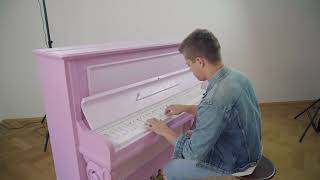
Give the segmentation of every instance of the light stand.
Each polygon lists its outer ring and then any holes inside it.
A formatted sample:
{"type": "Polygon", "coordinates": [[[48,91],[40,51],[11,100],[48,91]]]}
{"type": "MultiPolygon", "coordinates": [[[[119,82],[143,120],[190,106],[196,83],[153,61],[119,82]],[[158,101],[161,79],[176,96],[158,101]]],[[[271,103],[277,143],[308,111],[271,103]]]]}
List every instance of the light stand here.
{"type": "MultiPolygon", "coordinates": [[[[48,38],[48,47],[51,48],[52,48],[52,45],[53,41],[51,39],[50,33],[48,20],[46,6],[45,0],[42,0],[42,2],[45,20],[46,30],[46,34],[48,38]]],[[[44,152],[46,152],[48,144],[49,138],[49,131],[47,131],[45,142],[44,148],[44,152]]],[[[41,122],[41,123],[45,123],[44,122],[46,118],[46,115],[45,114],[41,122]]]]}

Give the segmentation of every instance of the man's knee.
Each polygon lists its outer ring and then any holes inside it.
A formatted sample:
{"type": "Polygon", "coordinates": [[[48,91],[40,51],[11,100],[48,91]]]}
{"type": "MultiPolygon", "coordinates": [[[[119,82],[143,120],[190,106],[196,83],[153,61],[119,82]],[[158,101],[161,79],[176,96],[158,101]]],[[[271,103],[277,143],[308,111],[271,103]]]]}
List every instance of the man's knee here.
{"type": "Polygon", "coordinates": [[[177,164],[177,160],[171,160],[164,168],[164,174],[168,180],[176,179],[177,177],[177,172],[176,170],[178,165],[177,164]]]}
{"type": "Polygon", "coordinates": [[[172,180],[181,179],[183,171],[184,171],[181,167],[181,160],[179,159],[174,159],[176,160],[171,160],[164,168],[164,174],[168,180],[172,180]]]}

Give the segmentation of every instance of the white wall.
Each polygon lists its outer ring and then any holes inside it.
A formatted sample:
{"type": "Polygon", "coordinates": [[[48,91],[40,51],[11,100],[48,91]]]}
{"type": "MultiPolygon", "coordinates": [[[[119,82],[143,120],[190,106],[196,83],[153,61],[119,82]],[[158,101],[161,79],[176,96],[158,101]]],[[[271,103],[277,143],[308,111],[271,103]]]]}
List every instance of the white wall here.
{"type": "Polygon", "coordinates": [[[40,47],[44,47],[44,40],[37,2],[36,0],[29,1],[9,0],[1,0],[0,3],[0,54],[0,106],[0,113],[3,113],[1,118],[35,117],[43,115],[42,101],[40,93],[40,87],[36,69],[36,63],[31,53],[31,50],[40,47]]]}
{"type": "MultiPolygon", "coordinates": [[[[320,90],[317,71],[320,66],[320,61],[318,57],[320,37],[320,0],[270,0],[266,1],[244,0],[169,1],[156,1],[144,0],[138,1],[94,0],[90,1],[84,0],[59,0],[51,1],[47,0],[48,12],[51,33],[54,47],[73,45],[90,44],[119,41],[148,40],[152,41],[163,40],[181,40],[196,27],[207,28],[213,31],[220,40],[222,47],[224,60],[227,65],[234,67],[247,74],[252,81],[257,92],[260,102],[267,102],[305,100],[318,98],[320,90]]],[[[0,114],[4,113],[3,117],[8,118],[41,116],[43,112],[40,88],[35,61],[31,54],[31,50],[35,48],[44,47],[44,39],[37,0],[27,1],[5,0],[0,2],[1,33],[0,54],[0,85],[0,114]]]]}
{"type": "Polygon", "coordinates": [[[320,58],[318,54],[320,51],[319,41],[320,43],[320,1],[316,0],[309,0],[305,1],[295,0],[271,0],[257,2],[253,1],[249,4],[255,8],[250,7],[248,2],[245,8],[249,24],[249,32],[252,39],[253,50],[257,55],[257,59],[251,59],[251,63],[253,67],[257,67],[258,71],[252,74],[253,79],[259,96],[262,101],[284,101],[293,100],[314,99],[320,97],[320,83],[319,78],[320,58]]]}

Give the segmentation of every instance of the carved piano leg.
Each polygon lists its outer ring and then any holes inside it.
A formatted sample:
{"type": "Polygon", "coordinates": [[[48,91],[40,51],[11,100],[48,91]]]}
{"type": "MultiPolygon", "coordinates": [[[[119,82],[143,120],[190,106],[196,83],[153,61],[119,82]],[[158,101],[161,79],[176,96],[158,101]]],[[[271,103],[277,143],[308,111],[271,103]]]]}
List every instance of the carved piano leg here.
{"type": "Polygon", "coordinates": [[[107,168],[99,166],[99,165],[92,161],[86,158],[85,159],[87,163],[86,168],[86,169],[88,180],[111,180],[111,177],[110,170],[107,169],[107,168]]]}

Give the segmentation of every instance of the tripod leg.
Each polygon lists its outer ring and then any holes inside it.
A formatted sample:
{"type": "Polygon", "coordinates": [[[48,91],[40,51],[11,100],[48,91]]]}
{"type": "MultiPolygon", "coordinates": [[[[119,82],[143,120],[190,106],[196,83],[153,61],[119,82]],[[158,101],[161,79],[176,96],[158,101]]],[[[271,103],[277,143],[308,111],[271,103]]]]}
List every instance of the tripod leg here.
{"type": "Polygon", "coordinates": [[[320,131],[320,116],[318,119],[318,124],[316,130],[318,134],[320,131]]]}
{"type": "Polygon", "coordinates": [[[43,124],[46,118],[46,114],[45,114],[41,122],[43,124]]]}
{"type": "MultiPolygon", "coordinates": [[[[314,122],[315,121],[311,121],[311,124],[314,130],[317,132],[317,128],[314,122]]],[[[308,110],[308,115],[309,119],[312,119],[312,117],[309,111],[308,110]]],[[[316,114],[313,115],[316,116],[316,114]]],[[[316,111],[315,113],[317,113],[316,111]]],[[[314,119],[316,119],[315,117],[314,119]]]]}
{"type": "Polygon", "coordinates": [[[309,123],[309,124],[303,133],[303,134],[300,139],[299,142],[301,143],[304,138],[304,137],[306,134],[306,133],[311,126],[311,123],[309,123]]]}
{"type": "Polygon", "coordinates": [[[317,131],[320,132],[320,116],[318,120],[317,131]]]}
{"type": "Polygon", "coordinates": [[[49,131],[47,131],[45,142],[44,148],[44,152],[46,152],[48,144],[49,138],[49,131]]]}
{"type": "Polygon", "coordinates": [[[316,112],[315,112],[313,116],[310,120],[310,122],[307,127],[303,133],[303,134],[300,139],[299,142],[301,143],[303,139],[306,134],[306,133],[311,126],[313,123],[314,125],[314,120],[317,116],[318,111],[319,113],[320,108],[320,107],[319,107],[316,112]]]}
{"type": "Polygon", "coordinates": [[[310,105],[300,113],[293,118],[296,119],[307,111],[313,106],[320,101],[320,97],[319,99],[315,101],[315,102],[310,105]]]}

